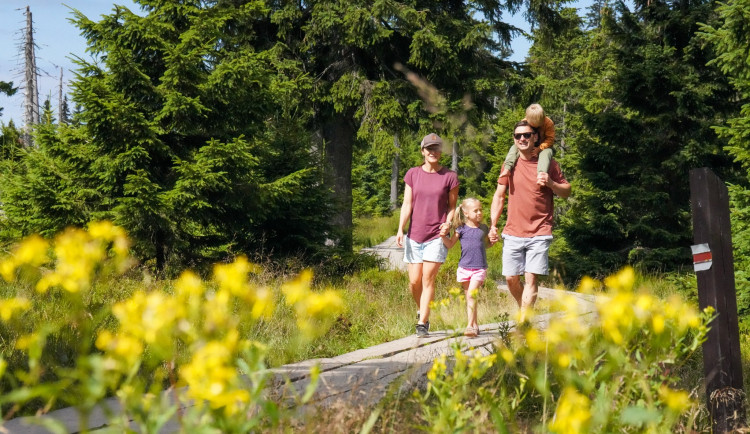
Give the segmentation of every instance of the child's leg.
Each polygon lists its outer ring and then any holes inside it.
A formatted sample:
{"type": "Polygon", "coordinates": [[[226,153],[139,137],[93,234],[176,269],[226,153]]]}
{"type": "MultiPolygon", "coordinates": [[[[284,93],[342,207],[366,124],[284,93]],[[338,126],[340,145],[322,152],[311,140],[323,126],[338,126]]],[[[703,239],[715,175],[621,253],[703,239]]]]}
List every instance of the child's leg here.
{"type": "Polygon", "coordinates": [[[512,145],[507,154],[505,160],[503,164],[503,168],[501,172],[501,177],[508,176],[509,173],[513,168],[519,156],[519,153],[516,146],[512,145]]]}
{"type": "Polygon", "coordinates": [[[469,282],[461,282],[464,288],[467,305],[467,327],[478,327],[477,318],[477,302],[476,298],[472,297],[472,293],[476,292],[483,283],[483,281],[473,280],[469,282]]]}
{"type": "Polygon", "coordinates": [[[551,160],[554,154],[553,148],[546,148],[548,149],[541,150],[538,156],[538,164],[537,169],[538,173],[544,172],[546,173],[548,172],[551,160]]]}

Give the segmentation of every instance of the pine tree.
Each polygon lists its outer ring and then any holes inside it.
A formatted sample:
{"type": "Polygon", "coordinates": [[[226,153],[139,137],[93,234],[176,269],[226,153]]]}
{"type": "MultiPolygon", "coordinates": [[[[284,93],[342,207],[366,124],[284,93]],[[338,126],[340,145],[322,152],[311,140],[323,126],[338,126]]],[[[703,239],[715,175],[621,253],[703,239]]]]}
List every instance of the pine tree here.
{"type": "MultiPolygon", "coordinates": [[[[340,199],[335,221],[341,230],[337,237],[341,247],[351,246],[352,202],[352,157],[357,137],[381,148],[383,156],[394,153],[393,136],[398,134],[402,150],[415,147],[424,132],[435,130],[449,140],[461,133],[462,121],[451,125],[446,114],[463,106],[466,94],[470,95],[472,104],[470,111],[479,112],[495,110],[490,103],[501,81],[515,72],[501,59],[507,56],[512,27],[500,20],[503,4],[496,1],[424,1],[414,2],[371,0],[327,0],[310,2],[282,2],[272,15],[272,21],[278,25],[278,32],[294,58],[302,59],[305,68],[314,77],[315,125],[319,132],[332,180],[333,190],[340,199]],[[420,104],[412,105],[416,98],[413,86],[403,77],[407,71],[420,77],[440,92],[448,110],[433,112],[420,104]],[[420,126],[420,118],[429,120],[420,126]],[[423,112],[414,117],[415,110],[423,112]]],[[[383,159],[390,165],[391,158],[383,159]]]]}
{"type": "Polygon", "coordinates": [[[716,56],[711,62],[719,67],[728,78],[736,92],[732,99],[741,105],[739,112],[735,112],[726,122],[717,123],[715,128],[720,137],[727,140],[726,149],[744,169],[745,179],[729,186],[731,206],[730,216],[734,251],[734,260],[735,278],[738,296],[738,308],[746,315],[750,309],[750,65],[747,54],[750,49],[750,32],[750,18],[746,13],[750,8],[750,0],[732,0],[717,6],[718,22],[708,22],[701,27],[701,36],[715,50],[716,56]]]}
{"type": "MultiPolygon", "coordinates": [[[[17,89],[13,87],[13,82],[8,82],[0,81],[0,93],[4,93],[8,96],[12,96],[16,93],[17,89]]],[[[1,118],[2,114],[3,107],[0,107],[0,116],[1,118]]]]}
{"type": "MultiPolygon", "coordinates": [[[[584,73],[567,81],[574,90],[571,106],[566,105],[565,164],[576,191],[567,211],[560,219],[561,242],[556,247],[562,273],[573,281],[584,274],[603,275],[627,263],[649,270],[673,270],[689,264],[689,245],[692,238],[687,175],[690,168],[707,166],[727,177],[733,177],[732,166],[711,126],[731,111],[729,85],[716,68],[706,65],[712,56],[695,36],[698,21],[710,19],[714,3],[710,1],[691,2],[649,1],[631,11],[621,4],[615,9],[604,7],[595,16],[602,20],[584,36],[565,40],[560,44],[584,43],[573,59],[564,59],[566,51],[546,50],[547,55],[556,59],[557,65],[568,63],[584,73]]],[[[544,53],[539,52],[540,62],[544,62],[544,53]]]]}
{"type": "Polygon", "coordinates": [[[261,2],[233,3],[176,2],[143,0],[141,15],[116,5],[112,13],[95,23],[76,10],[74,19],[97,59],[93,64],[78,58],[79,68],[71,86],[76,108],[71,126],[40,127],[36,135],[40,148],[14,167],[0,183],[9,223],[6,233],[54,232],[70,224],[81,225],[96,219],[110,218],[130,231],[138,257],[162,270],[170,261],[180,264],[219,260],[233,254],[279,254],[304,251],[323,245],[330,218],[328,194],[305,128],[311,110],[302,96],[310,91],[310,79],[295,60],[282,57],[283,48],[267,38],[268,12],[261,2]]]}

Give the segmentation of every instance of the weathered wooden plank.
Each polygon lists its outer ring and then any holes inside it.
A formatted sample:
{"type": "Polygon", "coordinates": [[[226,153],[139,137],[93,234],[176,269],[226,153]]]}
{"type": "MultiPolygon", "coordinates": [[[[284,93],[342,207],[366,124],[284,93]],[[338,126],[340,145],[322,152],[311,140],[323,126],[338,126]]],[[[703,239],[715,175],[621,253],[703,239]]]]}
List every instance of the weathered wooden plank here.
{"type": "Polygon", "coordinates": [[[702,267],[696,271],[698,286],[699,304],[701,309],[711,306],[716,309],[717,317],[712,324],[706,341],[703,346],[704,371],[706,384],[706,391],[713,422],[714,432],[726,432],[745,425],[744,411],[738,413],[734,410],[744,407],[744,398],[734,273],[728,190],[722,181],[708,168],[692,169],[690,173],[691,207],[693,221],[694,245],[708,244],[711,260],[710,268],[702,267]]]}

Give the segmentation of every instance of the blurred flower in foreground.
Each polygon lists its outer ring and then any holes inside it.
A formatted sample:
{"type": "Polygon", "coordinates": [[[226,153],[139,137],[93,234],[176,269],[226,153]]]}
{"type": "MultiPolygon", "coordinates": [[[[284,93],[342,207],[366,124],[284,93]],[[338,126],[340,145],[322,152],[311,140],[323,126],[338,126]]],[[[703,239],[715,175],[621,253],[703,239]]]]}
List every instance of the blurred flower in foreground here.
{"type": "Polygon", "coordinates": [[[28,310],[31,305],[30,301],[24,298],[12,298],[8,299],[0,300],[0,318],[4,321],[8,321],[16,314],[28,310]]]}
{"type": "Polygon", "coordinates": [[[49,247],[49,243],[40,236],[35,234],[28,237],[16,247],[9,257],[5,258],[0,264],[0,274],[7,282],[14,282],[16,275],[16,270],[24,266],[38,267],[49,261],[48,253],[49,247]]]}
{"type": "Polygon", "coordinates": [[[223,340],[210,341],[193,353],[191,361],[180,369],[180,373],[188,386],[187,395],[195,399],[208,401],[210,407],[216,409],[223,408],[227,414],[236,414],[250,399],[250,393],[243,388],[239,381],[238,369],[234,362],[237,357],[238,349],[238,333],[231,330],[223,340]]]}
{"type": "Polygon", "coordinates": [[[590,400],[571,387],[567,387],[562,392],[553,421],[549,426],[550,431],[561,434],[575,434],[588,432],[588,426],[591,419],[590,404],[590,400]]]}
{"type": "Polygon", "coordinates": [[[297,323],[300,330],[307,338],[315,338],[325,333],[335,318],[345,311],[345,304],[338,291],[328,290],[317,292],[310,290],[312,279],[312,272],[306,269],[295,280],[282,286],[282,291],[285,295],[287,304],[294,307],[297,319],[297,323]]]}

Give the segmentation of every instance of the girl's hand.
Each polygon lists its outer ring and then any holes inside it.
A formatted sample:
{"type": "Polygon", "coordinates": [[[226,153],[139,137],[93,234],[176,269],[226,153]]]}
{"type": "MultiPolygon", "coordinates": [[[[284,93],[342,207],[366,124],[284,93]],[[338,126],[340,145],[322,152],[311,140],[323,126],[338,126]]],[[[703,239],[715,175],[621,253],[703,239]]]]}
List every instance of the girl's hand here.
{"type": "Polygon", "coordinates": [[[450,225],[447,223],[442,223],[440,226],[440,236],[443,237],[448,235],[450,231],[450,225]]]}
{"type": "Polygon", "coordinates": [[[491,227],[488,234],[488,238],[490,243],[491,246],[499,240],[498,232],[498,228],[494,226],[492,227],[491,227]]]}

